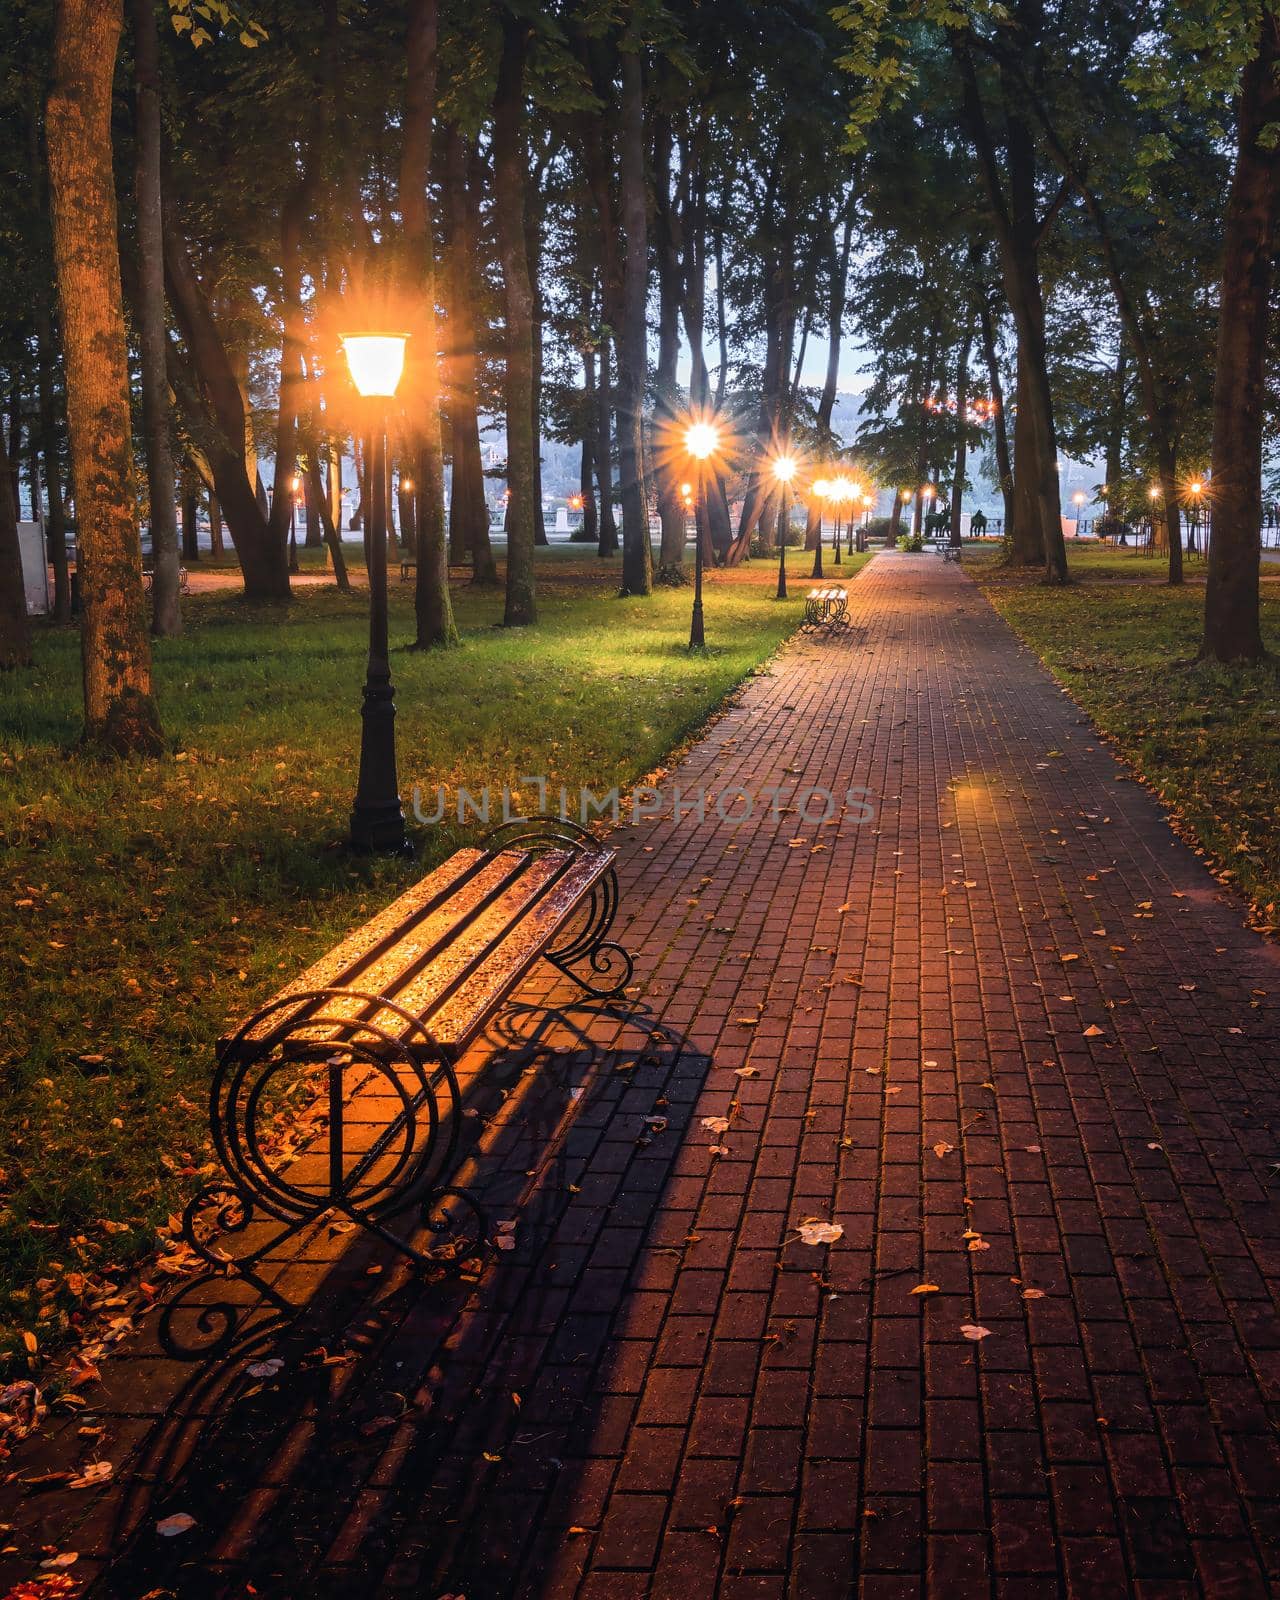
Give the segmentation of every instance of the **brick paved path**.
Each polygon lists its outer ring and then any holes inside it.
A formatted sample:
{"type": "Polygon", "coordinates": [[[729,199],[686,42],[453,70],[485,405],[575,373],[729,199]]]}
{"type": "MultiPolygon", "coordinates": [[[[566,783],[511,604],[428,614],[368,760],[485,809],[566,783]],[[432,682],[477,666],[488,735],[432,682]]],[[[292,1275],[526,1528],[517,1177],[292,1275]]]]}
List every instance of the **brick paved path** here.
{"type": "MultiPolygon", "coordinates": [[[[188,1479],[148,1514],[191,1506],[212,1529],[179,1578],[147,1529],[96,1592],[136,1597],[162,1578],[182,1594],[334,1595],[629,1597],[987,1597],[1249,1597],[1280,1593],[1280,1379],[1277,1029],[1280,965],[1087,725],[962,574],[932,557],[883,556],[851,588],[852,639],[793,644],[668,777],[685,791],[781,786],[780,814],[743,822],[664,817],[620,833],[624,936],[636,953],[639,989],[661,1027],[628,1048],[618,1021],[599,1013],[562,1056],[580,1075],[551,1162],[533,1152],[555,1119],[544,1104],[500,1150],[520,1168],[519,1240],[464,1305],[412,1296],[357,1386],[366,1424],[339,1428],[313,1390],[298,1395],[274,1454],[207,1468],[203,1509],[188,1479]],[[790,809],[798,788],[869,789],[876,816],[807,822],[790,809]],[[797,1226],[809,1218],[839,1224],[835,1244],[804,1244],[797,1226]]],[[[153,1362],[110,1367],[105,1414],[135,1412],[153,1362]]],[[[236,1452],[227,1431],[204,1450],[236,1452]]]]}

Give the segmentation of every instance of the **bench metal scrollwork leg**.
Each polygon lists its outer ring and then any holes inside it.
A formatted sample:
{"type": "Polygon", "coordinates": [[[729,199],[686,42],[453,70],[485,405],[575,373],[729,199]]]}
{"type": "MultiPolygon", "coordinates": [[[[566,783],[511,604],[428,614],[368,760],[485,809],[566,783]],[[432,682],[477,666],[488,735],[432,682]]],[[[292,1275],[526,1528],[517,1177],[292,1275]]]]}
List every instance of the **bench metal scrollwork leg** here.
{"type": "MultiPolygon", "coordinates": [[[[482,1211],[469,1196],[441,1186],[458,1145],[463,1097],[451,1063],[419,1021],[387,999],[350,990],[323,990],[280,997],[254,1015],[221,1052],[210,1090],[210,1130],[226,1176],[206,1186],[184,1210],[182,1236],[215,1277],[239,1277],[280,1313],[300,1309],[264,1276],[263,1262],[287,1263],[287,1243],[309,1226],[336,1215],[379,1237],[425,1269],[452,1271],[483,1248],[487,1232],[482,1211]],[[276,1102],[298,1078],[309,1079],[317,1092],[314,1139],[296,1151],[279,1151],[273,1140],[276,1102]],[[411,1210],[440,1242],[419,1250],[391,1225],[411,1210]],[[237,1238],[247,1249],[234,1257],[219,1246],[237,1238]],[[406,1026],[403,1034],[378,1022],[390,1013],[406,1026]]],[[[233,1307],[210,1307],[206,1332],[215,1345],[233,1339],[233,1307]]]]}
{"type": "MultiPolygon", "coordinates": [[[[597,881],[585,903],[585,919],[572,925],[575,929],[562,942],[543,951],[547,959],[596,999],[618,997],[633,977],[633,960],[621,945],[609,938],[619,905],[619,890],[615,870],[610,866],[597,881]]],[[[548,814],[510,819],[489,831],[482,842],[489,850],[568,851],[589,855],[605,848],[587,829],[567,818],[548,814]]]]}
{"type": "Polygon", "coordinates": [[[586,905],[586,918],[578,932],[561,945],[546,950],[546,958],[594,997],[602,999],[614,997],[623,992],[633,975],[633,963],[627,951],[618,943],[608,938],[617,912],[619,892],[615,873],[611,867],[592,889],[586,905]]]}

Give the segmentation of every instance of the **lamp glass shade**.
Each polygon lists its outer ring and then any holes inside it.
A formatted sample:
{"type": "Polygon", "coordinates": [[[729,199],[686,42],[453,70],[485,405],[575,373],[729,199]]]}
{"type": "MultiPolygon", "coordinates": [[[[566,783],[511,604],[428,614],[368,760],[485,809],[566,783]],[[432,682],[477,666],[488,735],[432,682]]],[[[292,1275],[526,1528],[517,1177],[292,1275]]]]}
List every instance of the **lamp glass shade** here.
{"type": "Polygon", "coordinates": [[[354,385],[360,395],[366,398],[390,398],[394,396],[403,372],[407,334],[355,333],[342,336],[342,343],[354,385]]]}
{"type": "Polygon", "coordinates": [[[784,455],[775,459],[773,463],[773,472],[778,481],[785,484],[794,477],[797,469],[797,464],[793,457],[784,455]]]}
{"type": "Polygon", "coordinates": [[[705,460],[715,453],[719,444],[719,436],[717,428],[710,423],[699,422],[690,425],[686,432],[685,441],[688,454],[698,460],[705,460]]]}

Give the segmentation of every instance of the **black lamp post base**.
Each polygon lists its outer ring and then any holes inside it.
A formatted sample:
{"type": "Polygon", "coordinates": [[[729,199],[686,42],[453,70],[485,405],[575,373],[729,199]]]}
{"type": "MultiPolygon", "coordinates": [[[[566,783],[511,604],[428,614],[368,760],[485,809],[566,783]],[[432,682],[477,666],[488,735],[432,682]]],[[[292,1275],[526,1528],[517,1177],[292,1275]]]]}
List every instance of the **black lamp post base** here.
{"type": "Polygon", "coordinates": [[[349,844],[354,851],[365,854],[399,855],[412,858],[416,853],[413,843],[406,835],[403,811],[398,801],[394,804],[354,808],[351,814],[349,844]]]}

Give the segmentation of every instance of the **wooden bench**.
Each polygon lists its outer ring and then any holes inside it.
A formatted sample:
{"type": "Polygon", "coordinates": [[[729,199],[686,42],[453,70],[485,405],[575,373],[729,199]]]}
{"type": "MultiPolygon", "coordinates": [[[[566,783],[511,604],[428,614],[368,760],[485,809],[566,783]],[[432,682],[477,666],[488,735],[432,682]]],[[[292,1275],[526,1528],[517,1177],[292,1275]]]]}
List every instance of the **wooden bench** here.
{"type": "Polygon", "coordinates": [[[806,597],[805,616],[802,626],[803,631],[813,631],[832,632],[849,626],[847,610],[847,592],[834,586],[812,589],[806,597]]]}
{"type": "Polygon", "coordinates": [[[619,995],[632,975],[631,959],[609,936],[618,905],[614,852],[571,821],[543,817],[511,819],[488,834],[479,847],[460,850],[309,968],[219,1041],[208,1109],[213,1140],[226,1175],[207,1185],[185,1208],[183,1232],[187,1242],[217,1271],[238,1271],[279,1307],[288,1304],[254,1269],[306,1225],[332,1213],[378,1235],[421,1266],[473,1257],[484,1243],[485,1223],[478,1204],[447,1183],[457,1153],[464,1103],[455,1065],[538,959],[546,959],[599,999],[619,995]],[[298,1154],[280,1154],[273,1107],[300,1084],[323,1108],[321,1133],[298,1154]],[[446,1232],[438,1211],[447,1200],[467,1215],[461,1238],[424,1253],[392,1225],[412,1210],[424,1226],[446,1232]],[[259,1221],[270,1224],[248,1252],[229,1262],[217,1242],[259,1221]]]}

